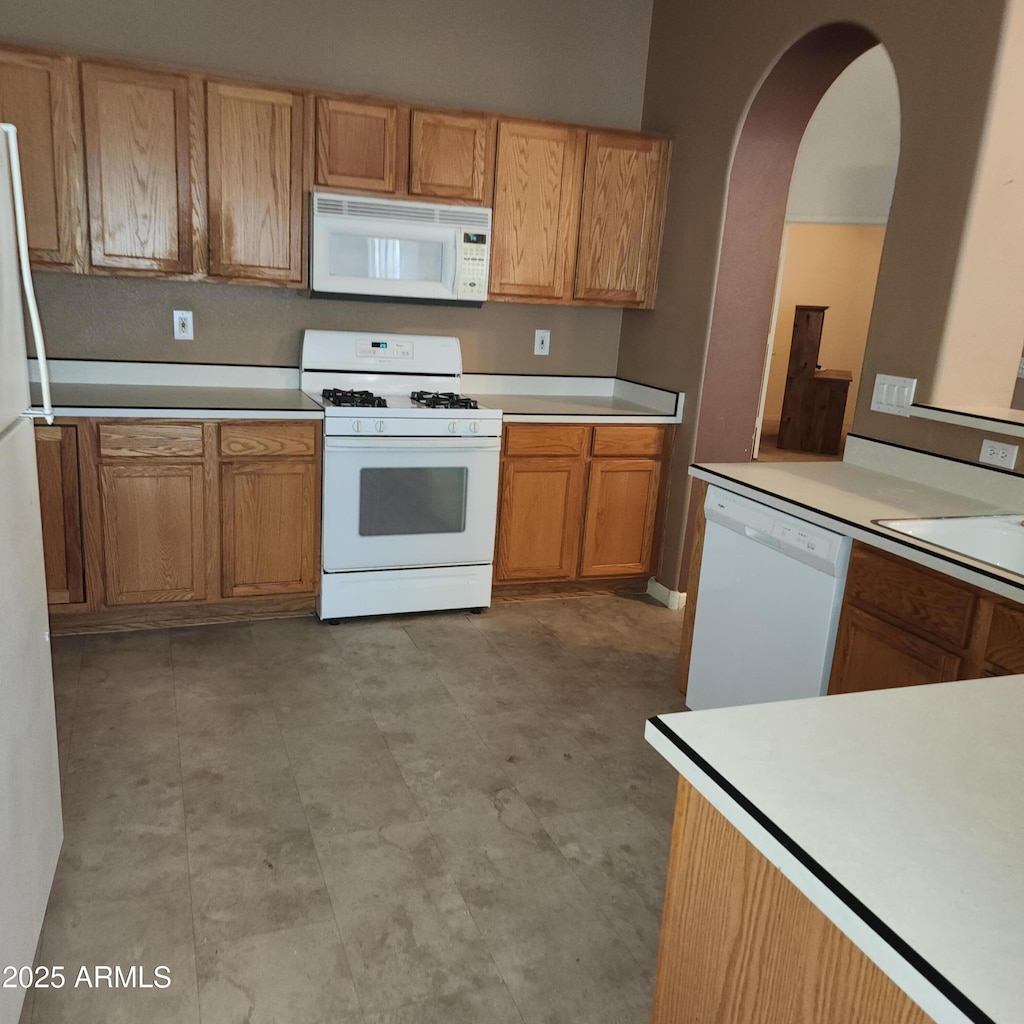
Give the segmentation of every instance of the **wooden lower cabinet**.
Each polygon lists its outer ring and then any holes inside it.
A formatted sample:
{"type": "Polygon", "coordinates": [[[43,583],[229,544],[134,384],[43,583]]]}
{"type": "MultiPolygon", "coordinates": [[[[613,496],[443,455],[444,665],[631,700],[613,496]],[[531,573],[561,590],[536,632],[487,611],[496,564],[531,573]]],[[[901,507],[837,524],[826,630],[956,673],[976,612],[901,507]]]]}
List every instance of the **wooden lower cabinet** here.
{"type": "Polygon", "coordinates": [[[653,559],[667,428],[661,425],[591,426],[587,425],[509,424],[505,431],[501,497],[497,534],[496,580],[500,583],[638,577],[649,573],[653,559]]]}
{"type": "Polygon", "coordinates": [[[581,458],[543,457],[506,459],[503,467],[497,550],[497,579],[502,580],[565,580],[573,577],[577,570],[582,522],[585,464],[581,458]]]}
{"type": "Polygon", "coordinates": [[[606,458],[593,460],[590,468],[580,576],[636,575],[650,571],[661,467],[660,462],[655,460],[606,458]]]}
{"type": "Polygon", "coordinates": [[[321,424],[312,420],[256,420],[208,421],[84,418],[36,429],[45,556],[52,630],[66,632],[218,621],[264,615],[312,612],[319,581],[321,424]]]}
{"type": "Polygon", "coordinates": [[[831,694],[942,682],[962,678],[962,658],[949,652],[933,642],[916,636],[904,628],[885,621],[851,606],[845,613],[838,633],[829,688],[831,694]]]}
{"type": "Polygon", "coordinates": [[[759,851],[706,800],[680,778],[675,813],[651,1020],[656,1024],[930,1024],[931,1019],[759,851]]]}
{"type": "Polygon", "coordinates": [[[317,559],[314,547],[319,513],[316,497],[317,473],[314,463],[281,460],[225,463],[221,470],[222,536],[222,596],[227,597],[313,592],[317,573],[317,559]]]}
{"type": "Polygon", "coordinates": [[[105,554],[106,603],[114,605],[202,600],[206,595],[205,571],[206,543],[204,520],[205,499],[202,464],[161,460],[140,460],[131,464],[101,465],[99,474],[105,554]]]}
{"type": "Polygon", "coordinates": [[[48,605],[75,604],[84,601],[84,560],[82,534],[77,429],[73,426],[52,425],[35,427],[35,441],[40,493],[40,502],[48,605]]]}

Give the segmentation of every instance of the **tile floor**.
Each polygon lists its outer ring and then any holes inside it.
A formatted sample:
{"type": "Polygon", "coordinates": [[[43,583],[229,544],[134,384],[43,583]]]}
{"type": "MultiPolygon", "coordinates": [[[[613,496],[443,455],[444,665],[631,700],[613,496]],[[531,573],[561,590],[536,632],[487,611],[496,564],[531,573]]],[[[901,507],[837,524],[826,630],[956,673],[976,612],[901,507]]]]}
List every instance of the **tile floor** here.
{"type": "Polygon", "coordinates": [[[482,616],[454,613],[360,620],[331,627],[310,618],[58,639],[53,643],[66,836],[41,941],[40,964],[63,964],[70,983],[60,991],[37,990],[27,1002],[22,1022],[226,1024],[647,1024],[675,784],[674,774],[641,739],[646,716],[682,707],[673,679],[682,617],[642,598],[596,597],[501,603],[482,616]],[[82,966],[135,964],[150,981],[158,964],[170,969],[167,989],[72,987],[82,966]]]}

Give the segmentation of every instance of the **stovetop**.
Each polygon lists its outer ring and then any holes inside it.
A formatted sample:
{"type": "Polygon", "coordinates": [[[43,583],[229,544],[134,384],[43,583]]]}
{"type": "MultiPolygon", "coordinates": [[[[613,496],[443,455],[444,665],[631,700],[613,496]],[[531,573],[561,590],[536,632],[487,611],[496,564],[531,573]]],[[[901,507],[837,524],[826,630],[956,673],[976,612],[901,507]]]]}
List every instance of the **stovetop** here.
{"type": "Polygon", "coordinates": [[[339,407],[381,408],[387,407],[386,399],[367,390],[363,390],[331,388],[324,388],[321,393],[322,400],[327,405],[339,407]]]}
{"type": "Polygon", "coordinates": [[[410,396],[411,402],[428,408],[463,409],[473,410],[478,408],[478,402],[471,398],[463,396],[453,392],[443,392],[413,391],[410,396]]]}

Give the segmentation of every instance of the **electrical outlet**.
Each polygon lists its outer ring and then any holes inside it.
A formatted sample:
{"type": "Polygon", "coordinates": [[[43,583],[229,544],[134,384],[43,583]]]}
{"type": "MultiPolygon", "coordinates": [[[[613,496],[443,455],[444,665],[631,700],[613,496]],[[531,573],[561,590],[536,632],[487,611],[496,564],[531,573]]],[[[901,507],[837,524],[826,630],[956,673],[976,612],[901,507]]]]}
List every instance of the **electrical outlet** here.
{"type": "Polygon", "coordinates": [[[550,330],[546,329],[537,329],[535,332],[535,340],[534,355],[547,356],[550,352],[550,330]]]}
{"type": "Polygon", "coordinates": [[[175,340],[194,340],[193,325],[193,314],[191,310],[173,310],[173,336],[175,340]]]}
{"type": "Polygon", "coordinates": [[[991,440],[984,439],[978,461],[984,464],[994,466],[1008,470],[1014,470],[1018,454],[1019,446],[991,440]]]}

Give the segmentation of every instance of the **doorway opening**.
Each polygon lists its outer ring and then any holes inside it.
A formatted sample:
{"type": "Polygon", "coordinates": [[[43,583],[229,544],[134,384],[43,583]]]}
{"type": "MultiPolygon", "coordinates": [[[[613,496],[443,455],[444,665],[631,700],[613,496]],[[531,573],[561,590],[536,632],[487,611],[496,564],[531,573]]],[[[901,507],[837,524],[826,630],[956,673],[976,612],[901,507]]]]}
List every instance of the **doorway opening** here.
{"type": "Polygon", "coordinates": [[[851,427],[899,153],[900,111],[895,72],[885,48],[879,44],[852,61],[830,86],[811,117],[801,141],[790,186],[752,456],[759,461],[787,461],[841,458],[845,437],[851,427]]]}
{"type": "Polygon", "coordinates": [[[730,174],[716,288],[695,439],[695,462],[747,462],[753,457],[763,390],[767,340],[773,323],[780,257],[786,224],[787,203],[797,155],[809,121],[829,87],[852,62],[881,42],[865,28],[849,23],[836,23],[817,28],[793,44],[771,68],[752,100],[739,133],[730,174]]]}

